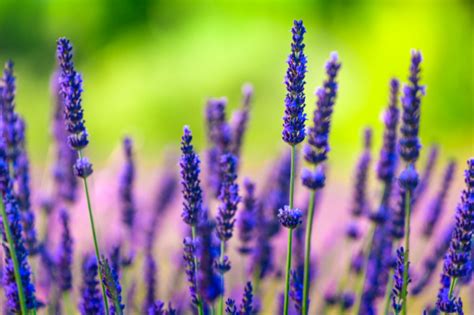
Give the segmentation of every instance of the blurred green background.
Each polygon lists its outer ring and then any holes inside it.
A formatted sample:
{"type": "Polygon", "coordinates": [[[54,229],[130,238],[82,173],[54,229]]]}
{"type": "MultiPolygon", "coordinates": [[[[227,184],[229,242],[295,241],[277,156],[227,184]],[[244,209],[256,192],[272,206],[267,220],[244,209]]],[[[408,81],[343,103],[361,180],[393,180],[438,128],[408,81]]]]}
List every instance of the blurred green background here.
{"type": "Polygon", "coordinates": [[[387,102],[389,78],[394,75],[406,81],[411,48],[419,48],[424,55],[422,79],[428,87],[422,106],[422,142],[426,145],[436,141],[441,144],[444,154],[463,160],[474,153],[473,56],[473,8],[470,0],[408,1],[178,1],[127,0],[15,1],[0,1],[0,60],[13,59],[16,64],[18,83],[18,110],[25,115],[28,123],[29,148],[38,167],[44,162],[50,139],[49,128],[52,106],[48,81],[55,64],[55,41],[60,35],[70,38],[75,46],[77,67],[84,75],[84,102],[87,124],[91,137],[90,153],[98,163],[103,163],[125,133],[137,138],[140,154],[147,160],[156,162],[163,148],[178,143],[183,124],[191,124],[201,149],[204,137],[202,112],[206,98],[212,96],[228,96],[230,109],[239,106],[241,84],[251,82],[255,87],[256,97],[244,154],[248,161],[272,156],[283,147],[280,135],[285,91],[283,82],[290,45],[290,30],[293,19],[303,19],[307,28],[306,40],[308,61],[307,88],[307,110],[312,113],[315,100],[313,92],[323,79],[323,66],[331,51],[338,51],[343,64],[340,76],[340,91],[334,114],[331,158],[344,166],[354,161],[362,127],[372,125],[375,129],[378,146],[381,132],[380,114],[387,102]]]}

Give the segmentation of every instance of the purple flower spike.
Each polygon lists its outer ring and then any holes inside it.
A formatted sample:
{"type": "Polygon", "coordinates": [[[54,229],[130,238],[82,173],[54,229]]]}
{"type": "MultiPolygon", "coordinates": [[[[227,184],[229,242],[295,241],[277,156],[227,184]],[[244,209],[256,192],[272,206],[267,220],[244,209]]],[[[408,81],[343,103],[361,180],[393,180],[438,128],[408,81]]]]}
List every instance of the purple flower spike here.
{"type": "Polygon", "coordinates": [[[427,214],[423,230],[423,235],[428,238],[432,235],[435,228],[444,209],[445,203],[454,175],[456,164],[453,160],[447,166],[444,174],[440,189],[435,197],[431,202],[427,214]]]}
{"type": "Polygon", "coordinates": [[[471,158],[468,162],[468,168],[465,172],[465,181],[466,187],[461,196],[461,200],[457,208],[456,219],[456,223],[449,249],[444,261],[443,272],[448,276],[452,278],[461,278],[469,275],[472,271],[471,253],[472,239],[474,232],[474,158],[471,158]]]}
{"type": "Polygon", "coordinates": [[[69,216],[66,210],[62,209],[60,213],[60,217],[63,231],[62,229],[61,241],[60,246],[56,255],[56,265],[58,269],[58,277],[59,287],[63,293],[72,290],[72,279],[73,249],[73,242],[72,237],[70,233],[70,223],[69,216]]]}
{"type": "Polygon", "coordinates": [[[245,287],[243,296],[242,301],[240,305],[240,314],[243,315],[249,315],[253,314],[253,288],[251,282],[247,282],[245,287]]]}
{"type": "Polygon", "coordinates": [[[415,192],[415,198],[414,203],[420,199],[426,191],[430,182],[433,172],[435,166],[438,159],[439,153],[439,149],[437,145],[432,145],[429,149],[428,158],[422,173],[420,177],[420,182],[415,192]]]}
{"type": "Polygon", "coordinates": [[[202,193],[199,176],[200,172],[200,163],[199,156],[195,153],[194,148],[191,142],[192,140],[192,133],[188,126],[184,126],[184,132],[181,143],[181,150],[182,154],[180,162],[181,172],[181,177],[183,200],[183,207],[182,218],[185,223],[191,226],[196,226],[198,222],[198,219],[202,211],[202,193]]]}
{"type": "Polygon", "coordinates": [[[82,265],[82,277],[83,281],[81,289],[81,299],[79,305],[79,309],[82,315],[94,315],[92,314],[102,315],[104,314],[104,310],[101,292],[99,291],[98,268],[96,257],[93,255],[87,255],[84,259],[82,265]]]}
{"type": "Polygon", "coordinates": [[[131,138],[125,137],[123,141],[123,147],[125,159],[120,177],[119,184],[119,198],[121,203],[122,209],[122,221],[131,233],[134,225],[136,209],[133,190],[134,190],[135,172],[135,164],[133,154],[133,143],[131,138]]]}
{"type": "Polygon", "coordinates": [[[183,256],[185,264],[185,271],[189,285],[189,289],[192,303],[196,306],[200,305],[199,304],[199,300],[197,294],[197,282],[196,267],[194,257],[196,253],[196,245],[190,237],[186,237],[183,242],[184,247],[183,256]]]}
{"type": "Polygon", "coordinates": [[[306,63],[307,61],[303,51],[305,46],[303,42],[303,38],[306,31],[302,21],[295,21],[292,30],[292,37],[293,41],[291,45],[291,52],[288,58],[288,68],[285,79],[287,94],[285,100],[285,114],[283,118],[283,124],[282,139],[287,143],[291,145],[295,145],[303,141],[305,137],[305,127],[306,115],[304,112],[305,102],[304,87],[305,83],[306,63]]]}
{"type": "Polygon", "coordinates": [[[257,207],[258,207],[255,194],[255,184],[249,179],[245,177],[243,185],[245,192],[243,198],[243,205],[238,221],[238,234],[241,244],[238,249],[241,254],[246,255],[250,254],[252,251],[252,247],[251,243],[254,238],[257,217],[257,207]]]}
{"type": "Polygon", "coordinates": [[[122,291],[121,286],[119,282],[118,276],[115,270],[111,268],[109,261],[104,257],[102,257],[100,262],[99,267],[103,276],[103,282],[106,289],[106,294],[110,301],[110,314],[114,315],[117,314],[123,314],[123,310],[125,306],[122,303],[122,291]]]}
{"type": "Polygon", "coordinates": [[[225,309],[226,315],[237,315],[240,313],[237,311],[237,307],[234,300],[230,298],[229,297],[226,301],[226,307],[225,309]]]}
{"type": "MultiPolygon", "coordinates": [[[[397,255],[397,259],[395,271],[393,276],[394,282],[392,292],[392,306],[396,314],[397,314],[401,311],[403,299],[407,297],[402,297],[402,291],[404,279],[403,280],[404,268],[404,256],[405,254],[403,246],[396,250],[397,255]]],[[[412,279],[408,279],[408,283],[410,283],[412,279]]]]}
{"type": "Polygon", "coordinates": [[[73,150],[80,151],[88,145],[88,135],[85,126],[82,104],[82,78],[80,74],[76,72],[72,58],[72,46],[69,40],[65,38],[60,38],[57,42],[57,57],[60,68],[60,91],[64,101],[65,110],[66,128],[69,133],[68,142],[73,150]]]}
{"type": "Polygon", "coordinates": [[[397,135],[397,129],[399,118],[398,98],[399,92],[399,81],[395,78],[390,81],[390,95],[388,107],[386,109],[384,115],[384,132],[383,143],[377,167],[377,175],[380,180],[391,185],[396,169],[398,156],[396,151],[397,135]]]}
{"type": "Polygon", "coordinates": [[[313,126],[309,128],[308,137],[308,142],[304,149],[304,156],[307,162],[315,165],[327,160],[327,155],[330,150],[328,141],[329,135],[331,118],[339,84],[336,82],[336,78],[341,65],[338,59],[337,53],[332,53],[330,59],[326,64],[326,69],[327,79],[323,82],[323,86],[316,91],[316,95],[318,99],[313,116],[313,126]]]}
{"type": "Polygon", "coordinates": [[[220,204],[218,208],[217,225],[217,233],[220,240],[225,241],[229,240],[233,234],[233,230],[238,203],[240,203],[239,188],[236,182],[237,176],[237,160],[235,156],[230,153],[221,156],[220,167],[222,177],[221,180],[221,190],[219,196],[220,204]]]}
{"type": "Polygon", "coordinates": [[[232,152],[235,156],[240,157],[244,136],[247,129],[248,122],[250,113],[250,108],[253,97],[253,86],[249,84],[245,84],[242,89],[243,98],[241,108],[233,113],[231,121],[232,139],[232,152]]]}
{"type": "Polygon", "coordinates": [[[363,139],[364,149],[362,153],[359,158],[356,169],[355,176],[355,182],[353,196],[352,208],[351,212],[353,216],[358,217],[365,213],[369,212],[370,208],[367,196],[367,181],[370,163],[371,161],[371,154],[372,130],[369,128],[365,128],[363,135],[364,135],[363,139]]]}
{"type": "Polygon", "coordinates": [[[403,87],[403,93],[402,102],[403,110],[401,130],[401,137],[399,141],[399,147],[400,155],[406,163],[412,163],[416,162],[419,156],[419,152],[421,147],[420,141],[418,136],[420,123],[420,112],[421,98],[425,93],[425,87],[420,85],[420,74],[421,70],[420,66],[422,59],[421,52],[414,50],[412,53],[410,69],[409,83],[403,87]]]}
{"type": "Polygon", "coordinates": [[[77,178],[74,174],[73,170],[73,166],[76,160],[77,155],[75,151],[68,146],[67,142],[68,134],[64,127],[65,123],[64,112],[65,108],[63,98],[60,93],[59,72],[55,72],[51,82],[55,103],[52,132],[54,137],[56,150],[56,160],[53,170],[53,174],[55,186],[55,191],[57,198],[61,201],[73,203],[77,197],[77,178]]]}
{"type": "Polygon", "coordinates": [[[302,222],[302,211],[299,209],[295,208],[291,209],[287,206],[284,206],[284,208],[280,209],[278,216],[278,217],[280,221],[281,225],[289,229],[293,229],[299,226],[302,222]]]}
{"type": "Polygon", "coordinates": [[[146,290],[144,302],[143,307],[143,312],[145,313],[154,305],[156,293],[156,276],[157,268],[155,260],[151,252],[147,252],[145,257],[144,268],[144,272],[143,272],[146,290]]]}

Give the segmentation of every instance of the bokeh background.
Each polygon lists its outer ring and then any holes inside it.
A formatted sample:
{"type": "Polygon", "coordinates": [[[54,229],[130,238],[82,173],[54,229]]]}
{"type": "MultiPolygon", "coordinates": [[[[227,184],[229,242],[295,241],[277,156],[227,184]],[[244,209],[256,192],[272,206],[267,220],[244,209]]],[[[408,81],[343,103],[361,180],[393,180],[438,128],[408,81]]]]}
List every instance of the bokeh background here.
{"type": "Polygon", "coordinates": [[[463,159],[474,152],[473,57],[473,8],[470,0],[356,1],[225,1],[77,0],[64,1],[45,0],[41,1],[0,1],[0,60],[13,59],[16,63],[18,82],[18,110],[25,115],[28,122],[29,147],[35,163],[44,163],[49,141],[49,126],[52,104],[49,89],[49,79],[55,65],[55,41],[60,36],[67,36],[75,44],[77,68],[83,72],[85,84],[84,101],[87,123],[91,136],[90,153],[98,164],[105,160],[124,134],[131,134],[138,142],[144,158],[155,159],[165,146],[177,144],[183,124],[191,124],[200,144],[204,139],[202,111],[206,98],[212,96],[228,96],[230,109],[239,105],[241,84],[251,82],[255,88],[255,103],[244,155],[247,161],[273,156],[283,146],[280,140],[281,120],[285,92],[283,81],[290,41],[290,30],[293,18],[303,19],[307,28],[306,42],[308,59],[307,90],[307,110],[312,113],[315,100],[313,93],[323,78],[323,66],[331,51],[338,51],[344,66],[340,74],[340,91],[334,115],[331,158],[344,168],[353,161],[351,153],[359,147],[361,129],[368,124],[375,128],[376,146],[380,141],[380,114],[387,101],[389,79],[394,76],[406,81],[411,48],[421,49],[424,57],[422,80],[427,86],[427,94],[422,103],[422,144],[441,143],[444,154],[463,159]]]}
{"type": "MultiPolygon", "coordinates": [[[[48,169],[51,162],[50,125],[53,104],[49,86],[50,77],[55,67],[55,41],[60,36],[67,36],[74,44],[77,69],[84,74],[84,108],[91,141],[88,151],[96,169],[108,170],[94,177],[97,198],[99,223],[103,230],[107,228],[110,207],[109,198],[116,198],[116,187],[109,182],[117,176],[118,166],[110,160],[120,162],[120,141],[125,134],[131,135],[137,143],[137,158],[140,163],[139,179],[146,178],[145,168],[163,165],[163,153],[178,145],[183,124],[191,124],[199,150],[204,148],[205,138],[203,112],[206,99],[213,96],[228,96],[230,111],[240,105],[241,85],[251,82],[256,90],[252,116],[243,152],[243,175],[269,167],[269,161],[287,147],[280,139],[285,89],[283,82],[291,39],[290,30],[293,19],[303,19],[307,29],[305,42],[308,59],[307,88],[307,112],[312,113],[315,101],[314,92],[324,78],[323,66],[332,51],[337,51],[343,64],[339,77],[340,87],[332,123],[329,186],[317,220],[317,253],[335,247],[331,239],[336,228],[342,234],[342,222],[350,201],[351,170],[359,152],[362,128],[373,126],[375,150],[379,148],[382,132],[381,113],[387,104],[389,80],[393,75],[406,82],[411,48],[421,49],[424,57],[422,78],[428,92],[422,103],[421,135],[423,146],[440,143],[443,165],[449,157],[459,160],[456,184],[449,202],[450,210],[456,203],[465,159],[474,154],[474,97],[473,74],[474,15],[472,0],[433,0],[381,1],[373,0],[291,1],[246,1],[60,0],[20,1],[0,0],[0,62],[10,58],[15,61],[18,87],[17,108],[26,118],[28,125],[28,147],[32,157],[35,183],[43,182],[40,171],[48,169]]],[[[87,247],[91,243],[81,241],[88,233],[76,232],[77,245],[87,247]]],[[[341,263],[331,259],[322,262],[322,269],[341,263]]],[[[150,197],[148,187],[138,193],[141,201],[150,197]]],[[[421,257],[425,249],[422,243],[414,256],[421,257]]],[[[432,293],[418,307],[431,300],[437,288],[435,284],[432,293]]],[[[163,280],[162,289],[170,283],[163,280]]],[[[276,292],[270,291],[270,301],[276,292]]]]}

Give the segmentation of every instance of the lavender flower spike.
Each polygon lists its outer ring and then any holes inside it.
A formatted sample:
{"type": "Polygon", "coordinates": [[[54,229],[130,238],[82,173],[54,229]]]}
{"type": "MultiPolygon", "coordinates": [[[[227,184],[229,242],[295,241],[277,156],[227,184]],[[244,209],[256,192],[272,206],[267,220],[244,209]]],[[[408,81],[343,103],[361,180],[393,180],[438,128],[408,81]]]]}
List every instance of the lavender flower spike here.
{"type": "Polygon", "coordinates": [[[289,144],[293,146],[303,141],[305,137],[305,127],[306,115],[304,112],[305,102],[304,87],[305,83],[306,63],[307,61],[303,51],[305,46],[303,42],[303,38],[306,31],[302,21],[295,21],[292,29],[293,41],[291,45],[291,52],[288,58],[288,68],[285,79],[287,94],[285,100],[285,114],[283,118],[283,124],[282,139],[289,144]]]}
{"type": "Polygon", "coordinates": [[[224,242],[228,241],[233,236],[233,228],[235,221],[235,216],[238,204],[240,202],[239,189],[238,185],[236,184],[237,174],[237,160],[235,156],[229,153],[221,156],[220,165],[222,178],[221,189],[219,196],[220,204],[218,208],[217,225],[217,233],[220,240],[224,242]]]}
{"type": "Polygon", "coordinates": [[[182,218],[185,223],[191,226],[196,226],[198,222],[198,219],[202,211],[202,191],[199,177],[200,171],[200,163],[199,156],[195,153],[194,148],[191,142],[192,140],[192,133],[188,126],[184,126],[184,132],[181,143],[181,150],[182,154],[180,162],[181,172],[181,178],[183,198],[183,207],[182,218]]]}
{"type": "Polygon", "coordinates": [[[122,297],[121,295],[122,291],[121,286],[119,282],[118,276],[115,270],[111,268],[108,260],[103,256],[99,264],[99,267],[103,276],[103,282],[106,288],[107,297],[109,298],[111,303],[110,310],[110,314],[114,315],[116,314],[121,315],[123,314],[124,306],[122,303],[122,297]]]}
{"type": "Polygon", "coordinates": [[[465,173],[465,182],[466,186],[461,195],[461,200],[457,208],[456,217],[456,222],[449,248],[444,260],[442,280],[442,286],[438,295],[438,300],[437,305],[440,310],[446,312],[452,312],[448,306],[455,304],[454,290],[458,279],[471,275],[473,271],[471,256],[471,249],[474,230],[474,157],[468,160],[468,167],[465,173]]]}
{"type": "Polygon", "coordinates": [[[87,255],[84,259],[82,265],[82,278],[83,283],[81,289],[81,298],[79,306],[80,313],[83,315],[103,315],[104,313],[103,303],[100,291],[99,291],[98,268],[96,257],[92,255],[87,255]]]}
{"type": "Polygon", "coordinates": [[[309,128],[308,137],[308,142],[304,149],[304,158],[308,163],[316,165],[326,160],[330,149],[328,141],[329,135],[331,118],[339,84],[335,81],[341,65],[337,53],[332,53],[330,59],[326,64],[326,69],[327,79],[323,82],[323,86],[316,91],[316,95],[318,99],[316,104],[316,108],[313,115],[313,126],[309,128]]]}
{"type": "Polygon", "coordinates": [[[63,293],[72,290],[72,279],[73,247],[72,249],[73,243],[72,237],[70,233],[70,223],[69,216],[66,210],[62,209],[60,213],[60,217],[63,230],[61,237],[61,242],[56,256],[58,272],[58,280],[60,289],[63,293]]]}
{"type": "Polygon", "coordinates": [[[68,142],[73,150],[80,151],[88,145],[88,136],[83,116],[82,99],[82,78],[80,74],[76,72],[72,58],[72,44],[65,38],[60,38],[57,43],[57,56],[60,68],[60,93],[64,100],[66,125],[66,128],[69,133],[68,142]]]}
{"type": "Polygon", "coordinates": [[[143,272],[146,291],[143,307],[143,312],[146,313],[153,305],[155,301],[156,291],[156,278],[157,266],[154,258],[150,250],[148,249],[145,255],[144,268],[144,272],[143,272]]]}
{"type": "Polygon", "coordinates": [[[238,110],[233,113],[231,121],[232,135],[232,152],[235,156],[240,157],[243,142],[245,133],[247,129],[248,122],[250,114],[250,107],[253,97],[253,87],[249,84],[245,84],[242,89],[243,98],[242,101],[242,107],[238,110]]]}
{"type": "Polygon", "coordinates": [[[123,141],[123,145],[125,160],[120,178],[119,185],[119,197],[121,202],[122,208],[122,220],[125,225],[131,234],[134,225],[136,209],[135,204],[133,190],[134,186],[135,174],[135,165],[133,155],[133,143],[131,138],[125,137],[123,141]]]}
{"type": "Polygon", "coordinates": [[[445,201],[447,197],[454,175],[456,164],[454,161],[450,161],[445,170],[441,186],[437,194],[430,204],[424,226],[423,231],[423,235],[428,238],[432,235],[433,231],[436,227],[445,205],[445,201]]]}
{"type": "Polygon", "coordinates": [[[372,131],[369,127],[364,130],[364,135],[363,140],[364,148],[363,152],[360,157],[357,166],[355,176],[355,180],[354,193],[352,205],[353,205],[351,213],[356,217],[358,217],[364,213],[368,213],[369,209],[369,205],[367,195],[367,180],[368,174],[371,158],[371,152],[370,152],[372,140],[372,131]]]}
{"type": "Polygon", "coordinates": [[[385,125],[384,132],[383,143],[377,167],[377,177],[382,181],[390,185],[391,185],[396,169],[398,156],[396,151],[397,135],[397,129],[399,118],[398,100],[399,90],[399,81],[395,78],[390,81],[390,93],[389,104],[385,111],[383,120],[385,125]]]}
{"type": "MultiPolygon", "coordinates": [[[[397,251],[397,258],[395,272],[393,277],[394,279],[394,285],[392,291],[392,306],[395,314],[399,314],[402,309],[402,303],[406,298],[406,293],[404,297],[403,289],[404,276],[404,257],[405,253],[403,247],[400,247],[397,251]]],[[[408,283],[412,280],[408,279],[408,283]]]]}
{"type": "Polygon", "coordinates": [[[420,74],[421,70],[420,66],[422,59],[421,52],[414,50],[412,53],[410,68],[409,84],[404,86],[403,91],[402,103],[403,109],[401,132],[401,137],[399,141],[399,149],[402,159],[407,163],[414,163],[418,159],[421,146],[418,134],[419,132],[421,96],[425,94],[425,87],[420,85],[420,74]]]}
{"type": "Polygon", "coordinates": [[[243,315],[249,315],[253,314],[253,288],[251,282],[247,282],[247,283],[244,289],[244,293],[240,307],[240,314],[243,315]]]}
{"type": "Polygon", "coordinates": [[[258,204],[255,195],[255,184],[249,179],[245,177],[243,185],[245,192],[243,199],[243,204],[238,221],[238,234],[241,244],[238,249],[241,254],[245,255],[249,255],[252,251],[252,247],[251,242],[253,241],[255,232],[257,211],[258,204]]]}

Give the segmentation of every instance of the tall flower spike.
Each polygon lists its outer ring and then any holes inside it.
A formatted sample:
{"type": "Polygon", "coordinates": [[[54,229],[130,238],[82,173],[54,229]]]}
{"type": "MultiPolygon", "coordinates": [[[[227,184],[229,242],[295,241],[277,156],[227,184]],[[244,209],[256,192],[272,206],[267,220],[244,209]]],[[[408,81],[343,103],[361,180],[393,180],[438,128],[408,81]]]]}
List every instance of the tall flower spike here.
{"type": "Polygon", "coordinates": [[[403,109],[401,129],[401,136],[399,142],[399,149],[402,159],[407,163],[412,163],[416,162],[419,156],[419,152],[421,147],[420,141],[418,136],[420,123],[420,112],[421,98],[425,93],[425,87],[420,85],[420,74],[421,70],[420,66],[422,59],[421,53],[419,51],[413,50],[411,59],[410,70],[409,83],[403,87],[403,92],[402,103],[403,109]]]}
{"type": "Polygon", "coordinates": [[[397,135],[397,130],[399,118],[398,98],[399,94],[399,81],[394,78],[390,82],[390,95],[388,107],[386,108],[383,119],[384,123],[384,131],[383,142],[377,167],[377,177],[383,182],[391,184],[396,170],[398,156],[396,151],[397,135]]]}
{"type": "Polygon", "coordinates": [[[420,177],[420,182],[415,192],[415,198],[414,203],[419,200],[423,196],[427,189],[432,177],[434,168],[438,159],[439,153],[439,147],[436,145],[432,145],[429,149],[428,157],[425,165],[420,177]]]}
{"type": "Polygon", "coordinates": [[[180,162],[182,191],[183,197],[183,207],[182,218],[185,223],[191,226],[196,226],[198,222],[198,219],[202,211],[202,191],[199,177],[200,171],[200,161],[198,156],[195,152],[192,143],[192,133],[188,126],[184,126],[184,132],[181,143],[181,150],[182,154],[180,162]]]}
{"type": "Polygon", "coordinates": [[[88,144],[88,136],[83,116],[82,99],[82,78],[80,74],[76,72],[72,58],[72,44],[65,38],[60,38],[57,42],[57,56],[60,68],[60,92],[64,102],[65,111],[66,129],[69,133],[68,142],[72,149],[79,151],[85,148],[88,144]]]}
{"type": "MultiPolygon", "coordinates": [[[[393,278],[394,279],[394,283],[392,291],[392,306],[395,314],[399,314],[402,308],[402,302],[405,297],[402,296],[403,281],[404,267],[404,248],[400,247],[397,251],[397,259],[395,271],[393,278]]],[[[408,283],[411,281],[409,278],[408,283]]]]}
{"type": "Polygon", "coordinates": [[[295,21],[292,30],[292,37],[291,52],[288,58],[288,67],[285,79],[287,94],[285,100],[285,113],[283,119],[283,124],[282,139],[287,143],[291,145],[295,145],[303,141],[305,137],[305,128],[306,114],[304,113],[305,101],[304,87],[305,81],[306,65],[307,61],[303,51],[305,46],[303,42],[304,34],[306,31],[302,21],[295,21]]]}
{"type": "Polygon", "coordinates": [[[364,213],[368,213],[369,209],[369,205],[367,195],[367,180],[371,158],[371,152],[370,152],[372,140],[372,130],[369,128],[365,128],[363,135],[363,141],[364,149],[361,155],[357,164],[355,175],[355,180],[353,200],[352,204],[353,206],[351,212],[356,218],[364,213]]]}
{"type": "Polygon", "coordinates": [[[251,243],[254,238],[256,223],[256,213],[258,205],[256,200],[255,191],[255,184],[249,179],[245,177],[243,184],[244,189],[245,193],[243,197],[243,204],[238,221],[238,234],[241,244],[238,249],[241,254],[246,255],[250,254],[252,251],[252,247],[251,243]]]}
{"type": "Polygon", "coordinates": [[[120,177],[119,186],[119,198],[121,203],[122,209],[122,220],[125,225],[131,234],[134,225],[136,209],[133,189],[134,191],[135,171],[135,164],[133,154],[133,143],[131,138],[125,137],[123,141],[123,147],[125,159],[120,177]]]}
{"type": "Polygon", "coordinates": [[[144,268],[144,273],[143,271],[145,285],[146,289],[145,297],[143,307],[143,312],[146,313],[153,305],[155,301],[156,291],[156,276],[157,268],[156,263],[152,254],[149,250],[145,255],[144,268]]]}
{"type": "Polygon", "coordinates": [[[226,114],[227,98],[212,98],[207,101],[206,112],[207,134],[210,147],[207,153],[208,164],[207,180],[208,184],[211,189],[214,196],[218,197],[221,187],[220,177],[222,176],[220,172],[220,159],[221,155],[230,152],[232,144],[232,130],[227,121],[226,114]]]}
{"type": "Polygon", "coordinates": [[[420,273],[420,278],[415,282],[411,291],[412,295],[418,295],[424,290],[431,280],[432,277],[435,272],[439,262],[441,261],[449,247],[453,232],[454,227],[450,224],[442,233],[441,237],[436,238],[436,242],[428,254],[423,260],[423,269],[420,273]]]}
{"type": "MultiPolygon", "coordinates": [[[[26,308],[30,310],[35,308],[37,304],[35,296],[35,288],[31,280],[31,270],[27,260],[28,254],[23,242],[22,229],[20,219],[20,214],[18,205],[11,188],[7,188],[7,190],[2,192],[3,196],[3,201],[8,222],[10,228],[19,266],[19,272],[26,301],[26,308]]],[[[6,305],[7,309],[13,313],[20,313],[20,304],[17,285],[15,281],[14,265],[11,248],[4,245],[4,259],[5,259],[3,284],[5,289],[5,294],[7,298],[6,305]]],[[[6,232],[2,221],[2,232],[4,243],[7,244],[6,232]]]]}
{"type": "Polygon", "coordinates": [[[25,121],[20,117],[18,117],[15,126],[16,132],[20,139],[18,145],[19,147],[17,156],[13,164],[17,191],[15,192],[21,212],[21,219],[23,227],[23,232],[26,246],[30,255],[35,255],[37,252],[37,238],[35,226],[35,216],[31,206],[30,173],[30,165],[25,143],[25,121]]]}
{"type": "Polygon", "coordinates": [[[69,216],[66,209],[62,209],[60,213],[60,218],[62,227],[61,242],[56,255],[56,263],[58,270],[58,285],[62,292],[66,292],[72,290],[72,281],[73,273],[72,275],[73,253],[73,242],[72,237],[70,233],[70,221],[69,216]]]}
{"type": "Polygon", "coordinates": [[[112,315],[117,314],[123,314],[124,306],[122,303],[122,291],[116,271],[112,269],[110,265],[108,260],[103,256],[99,264],[99,267],[103,276],[103,282],[106,288],[106,292],[111,304],[110,308],[110,312],[112,315]]]}
{"type": "Polygon", "coordinates": [[[243,315],[249,315],[253,314],[253,288],[251,282],[247,282],[245,287],[244,289],[244,293],[241,304],[240,305],[240,314],[243,315]]]}
{"type": "Polygon", "coordinates": [[[88,255],[83,259],[82,268],[82,278],[81,297],[79,305],[79,310],[82,315],[103,315],[104,313],[103,303],[100,291],[99,291],[98,268],[96,257],[93,255],[88,255]]]}
{"type": "Polygon", "coordinates": [[[195,263],[194,256],[196,252],[196,248],[195,243],[190,237],[186,237],[183,242],[184,247],[183,256],[184,261],[185,265],[185,271],[189,285],[189,289],[192,303],[197,307],[199,303],[197,292],[197,280],[196,269],[197,267],[195,263]]]}
{"type": "Polygon", "coordinates": [[[461,278],[469,275],[472,271],[473,266],[471,264],[471,254],[470,250],[472,245],[472,239],[474,232],[474,158],[471,158],[468,162],[468,167],[465,173],[465,181],[466,187],[461,196],[461,200],[457,208],[456,217],[456,223],[449,248],[444,260],[443,273],[452,278],[461,278]]]}
{"type": "Polygon", "coordinates": [[[235,156],[240,157],[243,142],[245,133],[247,129],[248,122],[250,113],[250,107],[253,97],[253,86],[249,84],[245,84],[242,88],[242,93],[243,95],[242,100],[242,104],[241,108],[233,113],[231,121],[232,139],[231,151],[235,156]]]}
{"type": "Polygon", "coordinates": [[[14,65],[12,61],[7,61],[5,64],[3,74],[3,84],[2,93],[0,99],[1,103],[2,121],[2,131],[5,141],[6,148],[6,153],[8,161],[14,164],[17,158],[20,153],[22,138],[24,135],[18,133],[17,122],[18,124],[18,116],[15,109],[16,81],[13,70],[14,65]]]}
{"type": "Polygon", "coordinates": [[[64,100],[60,93],[60,75],[59,71],[56,71],[53,76],[51,82],[52,93],[54,97],[55,103],[52,129],[52,133],[55,141],[56,159],[53,169],[54,185],[55,196],[61,201],[71,203],[75,201],[77,197],[77,178],[74,174],[73,170],[73,166],[76,160],[77,155],[74,150],[69,147],[67,143],[68,134],[64,127],[65,126],[64,107],[64,100]]]}
{"type": "Polygon", "coordinates": [[[217,232],[218,236],[221,241],[227,241],[232,237],[235,220],[235,216],[240,199],[239,192],[239,188],[236,182],[237,176],[237,159],[233,154],[229,153],[221,156],[220,162],[221,184],[221,190],[219,196],[220,203],[218,207],[217,224],[217,232]]]}
{"type": "Polygon", "coordinates": [[[304,151],[304,157],[307,162],[315,165],[327,160],[327,155],[330,149],[328,141],[329,135],[331,118],[339,84],[335,81],[341,65],[337,53],[332,53],[330,59],[326,64],[326,69],[327,79],[323,82],[323,86],[317,89],[316,93],[317,99],[316,108],[313,115],[313,126],[309,128],[308,135],[308,142],[305,146],[304,151]]]}
{"type": "Polygon", "coordinates": [[[425,222],[423,230],[423,235],[428,238],[430,237],[435,229],[441,215],[444,209],[446,200],[454,175],[456,164],[454,161],[450,161],[445,170],[443,178],[440,189],[435,197],[431,202],[427,212],[425,222]]]}

